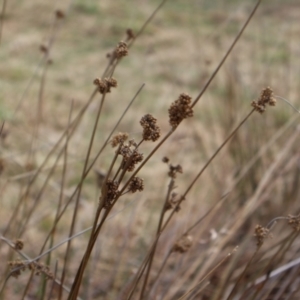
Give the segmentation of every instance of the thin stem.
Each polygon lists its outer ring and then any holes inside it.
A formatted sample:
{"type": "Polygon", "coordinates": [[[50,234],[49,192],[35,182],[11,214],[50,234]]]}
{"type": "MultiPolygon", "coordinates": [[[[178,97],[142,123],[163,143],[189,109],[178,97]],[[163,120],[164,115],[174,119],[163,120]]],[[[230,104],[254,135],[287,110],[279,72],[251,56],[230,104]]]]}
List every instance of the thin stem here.
{"type": "Polygon", "coordinates": [[[276,95],[275,96],[275,97],[280,99],[287,103],[287,104],[293,108],[296,112],[300,113],[300,110],[299,110],[295,107],[286,99],[280,96],[276,95]]]}
{"type": "Polygon", "coordinates": [[[257,254],[263,244],[264,243],[260,243],[257,247],[254,253],[250,259],[247,263],[246,266],[236,282],[235,283],[233,288],[231,292],[227,298],[227,300],[229,300],[233,299],[234,294],[237,290],[239,288],[239,284],[246,273],[246,272],[249,268],[249,267],[253,261],[257,254]]]}
{"type": "Polygon", "coordinates": [[[217,74],[229,55],[232,51],[234,47],[242,35],[244,31],[248,25],[250,21],[254,15],[262,0],[258,0],[255,6],[247,19],[245,23],[241,29],[231,45],[215,70],[210,77],[200,93],[199,94],[195,99],[192,105],[192,107],[194,107],[203,95],[207,89],[210,85],[214,78],[217,74]]]}
{"type": "MultiPolygon", "coordinates": [[[[89,145],[84,165],[82,173],[81,180],[79,184],[77,196],[75,201],[75,205],[72,220],[70,229],[69,236],[72,236],[74,231],[75,225],[77,218],[78,209],[79,205],[79,201],[81,194],[82,187],[88,163],[95,136],[96,131],[98,126],[98,121],[99,121],[103,106],[106,94],[105,92],[102,96],[97,113],[89,145]]],[[[69,253],[71,249],[71,241],[73,240],[70,240],[67,245],[67,248],[65,253],[63,270],[61,280],[63,283],[65,276],[66,272],[68,263],[69,253]]]]}
{"type": "MultiPolygon", "coordinates": [[[[94,159],[86,171],[84,178],[86,177],[101,154],[108,143],[111,137],[122,120],[133,103],[134,102],[144,86],[144,84],[143,84],[132,99],[123,113],[109,135],[94,159]]],[[[78,185],[75,190],[61,211],[57,218],[57,222],[59,221],[65,212],[68,206],[71,202],[72,201],[74,196],[78,191],[78,185]]],[[[44,243],[48,243],[47,242],[51,235],[56,225],[50,230],[50,231],[47,236],[44,243]]],[[[97,94],[97,89],[93,92],[97,94]]]]}
{"type": "Polygon", "coordinates": [[[164,230],[179,207],[180,207],[180,205],[185,199],[187,195],[190,191],[194,185],[206,169],[213,160],[223,148],[227,143],[236,133],[244,123],[245,123],[255,110],[253,109],[252,109],[249,114],[245,117],[233,131],[218,148],[215,152],[202,168],[189,186],[181,197],[173,210],[169,216],[162,229],[162,231],[164,230]]]}
{"type": "MultiPolygon", "coordinates": [[[[163,220],[166,210],[166,206],[170,198],[171,193],[174,188],[175,182],[173,178],[171,178],[170,181],[168,188],[167,194],[161,212],[157,229],[157,234],[156,232],[157,236],[161,230],[162,224],[163,224],[163,220]]],[[[157,241],[154,247],[150,257],[150,259],[147,266],[147,269],[141,292],[140,297],[141,300],[145,298],[144,297],[145,290],[147,286],[149,276],[152,265],[153,259],[154,258],[157,246],[158,240],[157,241]]]]}
{"type": "Polygon", "coordinates": [[[177,300],[181,300],[185,299],[201,285],[204,280],[205,280],[219,267],[233,254],[231,253],[230,253],[225,257],[210,271],[199,281],[197,285],[190,290],[177,300]]]}
{"type": "Polygon", "coordinates": [[[162,263],[158,272],[157,273],[157,274],[152,283],[152,286],[149,292],[149,296],[148,299],[152,299],[152,295],[155,293],[156,287],[157,282],[167,262],[169,258],[173,252],[172,249],[168,251],[168,253],[164,259],[163,263],[162,263]]]}

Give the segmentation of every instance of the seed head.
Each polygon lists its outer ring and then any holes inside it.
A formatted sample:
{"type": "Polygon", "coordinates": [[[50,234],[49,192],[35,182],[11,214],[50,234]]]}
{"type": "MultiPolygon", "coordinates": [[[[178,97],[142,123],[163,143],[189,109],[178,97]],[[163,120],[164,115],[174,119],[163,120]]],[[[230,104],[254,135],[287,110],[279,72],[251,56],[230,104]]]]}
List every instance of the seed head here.
{"type": "Polygon", "coordinates": [[[22,240],[18,239],[15,241],[14,249],[15,248],[17,250],[22,250],[24,246],[24,244],[22,240]]]}
{"type": "Polygon", "coordinates": [[[121,43],[120,41],[114,51],[115,57],[118,58],[118,59],[128,55],[128,48],[126,43],[121,41],[121,43]]]}
{"type": "Polygon", "coordinates": [[[39,48],[41,52],[46,54],[48,51],[48,47],[46,45],[42,44],[42,46],[41,44],[39,48]]]}
{"type": "Polygon", "coordinates": [[[135,177],[130,181],[129,186],[129,191],[133,193],[137,192],[135,191],[141,191],[139,192],[143,191],[144,187],[144,181],[143,179],[138,177],[135,177]]]}
{"type": "Polygon", "coordinates": [[[174,179],[176,178],[176,174],[179,173],[183,174],[181,173],[183,173],[183,169],[182,169],[181,165],[177,165],[177,166],[170,165],[169,167],[169,171],[168,176],[174,179]]]}
{"type": "Polygon", "coordinates": [[[296,216],[288,215],[288,224],[296,231],[300,231],[300,216],[296,216]]]}
{"type": "Polygon", "coordinates": [[[191,98],[188,94],[182,93],[176,101],[172,103],[168,111],[169,111],[169,122],[172,127],[175,128],[180,124],[182,120],[189,117],[193,117],[193,109],[191,106],[191,98]]]}
{"type": "Polygon", "coordinates": [[[257,246],[261,246],[263,243],[265,238],[268,237],[269,233],[269,229],[264,227],[260,225],[256,225],[255,229],[255,233],[254,236],[256,237],[257,241],[257,246]]]}
{"type": "Polygon", "coordinates": [[[167,157],[163,157],[162,161],[164,162],[162,163],[169,163],[169,158],[167,157]]]}
{"type": "Polygon", "coordinates": [[[63,12],[60,10],[56,10],[55,13],[57,19],[63,19],[65,16],[64,12],[63,12]]]}
{"type": "Polygon", "coordinates": [[[102,94],[106,93],[110,93],[112,87],[117,87],[117,80],[113,78],[105,78],[104,80],[97,78],[92,82],[98,87],[98,91],[102,94]]]}
{"type": "Polygon", "coordinates": [[[157,121],[156,117],[155,119],[151,114],[147,114],[140,119],[140,123],[143,128],[143,138],[145,141],[152,140],[153,142],[160,138],[160,130],[159,126],[156,125],[157,121]]]}
{"type": "Polygon", "coordinates": [[[12,276],[16,278],[21,275],[21,271],[25,271],[27,269],[31,271],[35,271],[35,275],[39,275],[42,273],[46,275],[47,279],[53,279],[54,277],[49,267],[42,264],[43,263],[35,262],[27,263],[27,261],[15,260],[17,261],[9,261],[8,264],[9,265],[12,272],[12,276]]]}
{"type": "Polygon", "coordinates": [[[112,147],[115,147],[119,145],[119,144],[123,144],[127,139],[128,137],[128,133],[124,133],[120,132],[112,138],[111,143],[112,147]]]}
{"type": "Polygon", "coordinates": [[[262,114],[266,109],[266,105],[275,106],[276,104],[276,99],[274,98],[272,89],[270,87],[266,87],[268,88],[263,89],[260,96],[257,101],[252,101],[251,105],[253,106],[256,111],[262,114]]]}
{"type": "Polygon", "coordinates": [[[135,36],[132,29],[128,28],[126,31],[127,37],[127,41],[128,41],[135,38],[135,36]]]}
{"type": "Polygon", "coordinates": [[[108,179],[106,183],[107,189],[106,200],[104,204],[104,208],[109,208],[117,196],[118,194],[118,189],[119,185],[117,181],[115,181],[108,179]]]}
{"type": "Polygon", "coordinates": [[[173,247],[172,251],[175,252],[184,253],[188,251],[192,245],[193,243],[193,239],[191,235],[184,235],[177,241],[173,247]]]}
{"type": "Polygon", "coordinates": [[[136,164],[140,163],[143,159],[143,154],[138,152],[138,150],[131,150],[129,146],[127,145],[121,150],[123,154],[121,154],[123,157],[123,162],[122,169],[125,169],[125,167],[127,171],[130,172],[134,171],[135,167],[136,164]]]}

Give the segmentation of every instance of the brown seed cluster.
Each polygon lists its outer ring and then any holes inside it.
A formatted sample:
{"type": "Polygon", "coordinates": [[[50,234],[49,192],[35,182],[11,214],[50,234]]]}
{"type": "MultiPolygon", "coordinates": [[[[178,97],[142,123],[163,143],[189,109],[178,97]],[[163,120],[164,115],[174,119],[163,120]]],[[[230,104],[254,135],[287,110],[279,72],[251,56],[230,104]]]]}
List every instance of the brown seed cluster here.
{"type": "Polygon", "coordinates": [[[24,246],[24,244],[22,240],[18,239],[17,239],[14,244],[14,248],[17,250],[22,250],[24,246]]]}
{"type": "Polygon", "coordinates": [[[255,111],[256,111],[262,114],[266,109],[266,107],[267,105],[274,106],[276,105],[276,99],[274,98],[273,91],[270,87],[266,87],[268,88],[263,89],[260,96],[257,101],[252,101],[251,105],[254,107],[255,111]]]}
{"type": "Polygon", "coordinates": [[[119,145],[119,144],[123,144],[128,138],[128,133],[124,133],[120,132],[112,138],[111,143],[112,147],[115,147],[119,145]]]}
{"type": "Polygon", "coordinates": [[[118,59],[128,55],[128,47],[126,43],[121,41],[121,43],[120,41],[114,51],[114,54],[117,59],[118,57],[118,59]]]}
{"type": "Polygon", "coordinates": [[[60,10],[56,10],[55,13],[57,19],[63,19],[65,16],[64,12],[60,10]]]}
{"type": "Polygon", "coordinates": [[[135,169],[135,165],[139,163],[143,160],[143,154],[137,151],[136,146],[137,146],[133,140],[130,140],[128,144],[125,144],[120,147],[118,154],[122,156],[123,156],[122,170],[123,169],[125,169],[130,172],[134,170],[135,169]]]}
{"type": "Polygon", "coordinates": [[[265,238],[268,237],[269,233],[269,229],[264,227],[260,225],[256,225],[255,229],[255,233],[254,236],[256,237],[257,241],[257,246],[261,246],[263,243],[265,238]]]}
{"type": "Polygon", "coordinates": [[[184,235],[177,241],[173,247],[172,251],[175,252],[184,253],[188,251],[191,247],[193,243],[193,239],[191,235],[184,235]]]}
{"type": "Polygon", "coordinates": [[[111,88],[113,88],[117,87],[117,80],[111,77],[112,78],[104,78],[103,80],[98,78],[95,79],[93,83],[98,87],[98,92],[102,94],[109,93],[111,92],[111,88]]]}
{"type": "Polygon", "coordinates": [[[296,216],[288,215],[288,224],[296,231],[300,231],[300,216],[296,216]]]}
{"type": "Polygon", "coordinates": [[[191,100],[192,100],[190,96],[184,93],[182,93],[176,101],[172,103],[168,111],[169,113],[169,122],[172,127],[172,128],[176,128],[181,122],[184,119],[189,117],[193,117],[193,109],[191,106],[191,100]]]}
{"type": "Polygon", "coordinates": [[[127,36],[126,40],[128,41],[135,38],[135,36],[132,29],[128,28],[126,31],[127,36]]]}
{"type": "Polygon", "coordinates": [[[41,52],[46,54],[47,52],[48,54],[48,47],[46,45],[42,44],[42,46],[41,44],[39,48],[41,52]]]}
{"type": "Polygon", "coordinates": [[[43,265],[42,263],[36,262],[32,262],[28,263],[27,261],[15,260],[17,261],[12,261],[8,262],[8,264],[10,267],[12,272],[12,276],[16,278],[21,275],[21,272],[26,270],[27,269],[31,271],[35,271],[35,275],[40,275],[42,272],[45,276],[46,274],[47,279],[53,279],[54,277],[48,266],[43,265]]]}
{"type": "Polygon", "coordinates": [[[165,163],[169,163],[169,158],[167,157],[163,157],[162,161],[165,163]]]}
{"type": "Polygon", "coordinates": [[[106,200],[104,204],[104,208],[109,208],[118,195],[118,189],[119,185],[117,181],[115,181],[108,179],[106,183],[107,189],[106,197],[105,201],[106,200]]]}
{"type": "Polygon", "coordinates": [[[169,167],[169,169],[168,176],[174,179],[176,178],[177,173],[181,173],[181,174],[183,173],[183,169],[182,169],[181,165],[174,166],[170,164],[169,167]]]}
{"type": "Polygon", "coordinates": [[[151,114],[145,114],[140,121],[141,126],[143,127],[143,139],[146,141],[152,140],[153,142],[159,139],[160,135],[160,130],[159,126],[156,125],[157,121],[156,117],[155,119],[151,114]]]}
{"type": "Polygon", "coordinates": [[[143,192],[144,186],[144,181],[143,179],[138,177],[135,177],[130,181],[128,190],[133,193],[135,193],[137,191],[141,192],[142,190],[143,192]]]}

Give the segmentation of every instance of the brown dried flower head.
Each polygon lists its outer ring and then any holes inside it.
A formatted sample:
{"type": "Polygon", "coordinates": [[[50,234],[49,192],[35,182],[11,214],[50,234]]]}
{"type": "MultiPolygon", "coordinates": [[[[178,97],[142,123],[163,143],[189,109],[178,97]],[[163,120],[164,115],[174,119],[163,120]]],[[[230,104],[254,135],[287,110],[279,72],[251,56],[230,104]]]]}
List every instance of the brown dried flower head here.
{"type": "Polygon", "coordinates": [[[126,31],[127,37],[127,41],[128,41],[135,38],[135,36],[132,29],[128,28],[126,31]]]}
{"type": "Polygon", "coordinates": [[[169,163],[169,158],[167,157],[163,157],[162,161],[164,162],[162,163],[169,163]]]}
{"type": "Polygon", "coordinates": [[[32,262],[28,263],[27,261],[15,260],[17,261],[9,261],[8,264],[9,265],[12,272],[12,276],[16,278],[21,275],[21,271],[25,271],[27,269],[30,271],[35,271],[35,275],[40,275],[42,272],[45,276],[46,274],[47,279],[53,279],[54,277],[49,267],[42,264],[43,263],[36,262],[32,262]]]}
{"type": "Polygon", "coordinates": [[[179,173],[183,174],[181,173],[183,173],[183,169],[182,169],[181,165],[173,166],[174,165],[169,165],[169,171],[168,176],[174,179],[176,178],[176,174],[179,173]]]}
{"type": "Polygon", "coordinates": [[[15,248],[17,250],[22,250],[24,246],[24,244],[22,240],[18,239],[15,241],[14,249],[15,248]]]}
{"type": "Polygon", "coordinates": [[[193,117],[193,109],[191,106],[191,100],[192,100],[190,96],[184,93],[182,93],[177,100],[173,103],[171,105],[168,111],[169,111],[169,122],[172,127],[175,128],[180,124],[182,120],[186,118],[193,117]]]}
{"type": "Polygon", "coordinates": [[[106,93],[110,93],[112,87],[117,87],[117,81],[116,79],[111,77],[112,78],[105,78],[104,80],[97,78],[92,82],[98,87],[98,91],[102,94],[106,93]]]}
{"type": "Polygon", "coordinates": [[[113,202],[116,198],[118,194],[118,189],[119,185],[117,181],[115,181],[108,179],[106,183],[107,191],[106,196],[106,200],[104,204],[104,208],[109,208],[113,202]]]}
{"type": "Polygon", "coordinates": [[[135,191],[141,191],[139,192],[143,191],[144,187],[144,181],[143,179],[138,177],[135,177],[130,181],[128,190],[133,193],[137,192],[135,191]]]}
{"type": "Polygon", "coordinates": [[[42,44],[42,46],[41,44],[39,48],[41,52],[46,54],[48,51],[48,47],[46,45],[42,44]]]}
{"type": "Polygon", "coordinates": [[[172,251],[175,252],[184,253],[188,251],[192,245],[193,243],[193,239],[191,235],[184,235],[177,241],[173,247],[172,251]]]}
{"type": "Polygon", "coordinates": [[[115,57],[118,58],[118,59],[128,55],[128,47],[126,43],[121,41],[121,43],[120,41],[114,51],[115,57]]]}
{"type": "Polygon", "coordinates": [[[288,224],[296,231],[300,231],[300,216],[296,216],[288,215],[288,224]]]}
{"type": "Polygon", "coordinates": [[[128,137],[128,133],[124,133],[120,132],[112,138],[111,143],[112,147],[115,147],[119,145],[119,144],[123,144],[127,139],[128,137]]]}
{"type": "Polygon", "coordinates": [[[155,141],[160,138],[160,130],[159,126],[156,125],[157,121],[156,117],[155,119],[151,114],[147,114],[140,119],[140,123],[143,128],[143,139],[146,141],[150,140],[154,142],[155,141]]]}
{"type": "Polygon", "coordinates": [[[119,154],[124,157],[123,158],[122,169],[126,169],[129,172],[133,171],[135,169],[135,165],[139,163],[143,160],[143,154],[139,152],[138,151],[134,145],[134,149],[130,149],[133,147],[132,143],[128,143],[130,144],[125,144],[120,147],[118,155],[119,154]]]}
{"type": "Polygon", "coordinates": [[[276,100],[274,97],[272,89],[270,87],[266,87],[268,88],[263,89],[260,96],[257,101],[252,101],[251,105],[254,107],[255,111],[256,111],[262,114],[266,109],[266,107],[267,105],[274,106],[276,105],[276,100]]]}
{"type": "Polygon", "coordinates": [[[55,13],[57,19],[63,19],[65,16],[64,12],[63,12],[60,10],[56,10],[55,13]]]}
{"type": "Polygon", "coordinates": [[[256,225],[255,229],[255,233],[254,236],[256,237],[257,241],[257,246],[261,246],[263,243],[265,238],[269,236],[269,229],[264,227],[260,225],[256,225]]]}

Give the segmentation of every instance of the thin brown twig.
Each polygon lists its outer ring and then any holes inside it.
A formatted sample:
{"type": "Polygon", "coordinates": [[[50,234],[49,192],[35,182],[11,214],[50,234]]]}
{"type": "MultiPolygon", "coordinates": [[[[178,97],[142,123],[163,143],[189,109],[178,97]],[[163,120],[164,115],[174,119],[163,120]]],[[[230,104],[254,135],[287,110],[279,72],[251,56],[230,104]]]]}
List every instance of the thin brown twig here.
{"type": "Polygon", "coordinates": [[[192,107],[194,107],[203,95],[207,89],[210,85],[214,78],[216,76],[220,69],[222,67],[229,55],[232,51],[236,44],[238,42],[242,35],[244,31],[248,25],[254,15],[262,0],[258,0],[255,6],[251,12],[249,16],[239,32],[235,38],[233,42],[218,65],[199,94],[195,99],[192,105],[192,107]]]}

